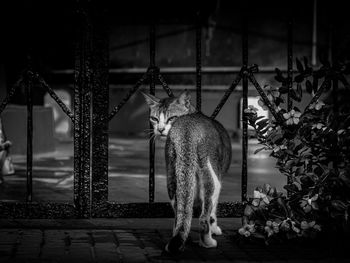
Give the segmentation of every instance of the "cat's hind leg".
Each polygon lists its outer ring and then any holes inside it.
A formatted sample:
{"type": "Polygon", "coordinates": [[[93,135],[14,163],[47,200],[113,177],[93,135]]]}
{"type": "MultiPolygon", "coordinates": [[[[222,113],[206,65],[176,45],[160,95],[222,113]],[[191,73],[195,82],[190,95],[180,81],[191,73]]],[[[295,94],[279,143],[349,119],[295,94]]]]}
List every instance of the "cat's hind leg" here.
{"type": "Polygon", "coordinates": [[[217,235],[222,235],[222,231],[220,227],[217,224],[217,218],[216,214],[219,196],[221,189],[221,182],[219,181],[217,176],[213,176],[214,186],[214,192],[212,196],[212,202],[213,206],[210,217],[210,226],[212,234],[217,235]]]}
{"type": "Polygon", "coordinates": [[[200,197],[202,204],[202,212],[199,218],[200,228],[200,238],[199,245],[203,247],[210,248],[217,246],[217,241],[212,238],[212,230],[210,225],[210,221],[213,208],[213,201],[212,199],[215,192],[215,185],[214,187],[215,182],[212,175],[213,171],[209,160],[208,162],[208,166],[204,169],[202,171],[200,183],[201,184],[200,189],[200,197]]]}
{"type": "Polygon", "coordinates": [[[177,208],[176,199],[176,183],[175,164],[175,160],[176,158],[174,144],[167,140],[166,145],[165,157],[166,163],[167,187],[168,194],[170,201],[171,206],[172,206],[175,217],[174,216],[173,235],[175,234],[175,227],[177,223],[176,221],[177,215],[176,206],[177,208]]]}

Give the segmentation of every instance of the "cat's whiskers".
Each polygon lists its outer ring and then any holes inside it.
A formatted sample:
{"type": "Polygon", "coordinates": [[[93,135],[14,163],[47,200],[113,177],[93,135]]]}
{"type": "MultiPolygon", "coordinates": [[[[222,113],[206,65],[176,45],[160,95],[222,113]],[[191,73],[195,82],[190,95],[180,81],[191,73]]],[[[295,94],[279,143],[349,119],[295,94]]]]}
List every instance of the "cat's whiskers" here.
{"type": "Polygon", "coordinates": [[[155,144],[155,142],[157,138],[158,135],[154,133],[149,139],[149,141],[153,144],[155,144]]]}
{"type": "Polygon", "coordinates": [[[154,129],[144,129],[143,131],[145,135],[151,136],[150,135],[154,134],[154,129]]]}

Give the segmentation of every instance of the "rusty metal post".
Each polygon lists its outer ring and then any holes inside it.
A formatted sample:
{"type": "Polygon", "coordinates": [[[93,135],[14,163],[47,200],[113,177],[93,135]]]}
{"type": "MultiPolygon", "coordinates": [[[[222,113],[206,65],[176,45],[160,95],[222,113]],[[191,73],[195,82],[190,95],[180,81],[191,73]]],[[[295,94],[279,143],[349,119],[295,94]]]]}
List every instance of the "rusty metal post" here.
{"type": "Polygon", "coordinates": [[[26,78],[25,85],[25,90],[27,102],[27,149],[26,164],[27,168],[26,173],[26,201],[28,202],[32,202],[33,198],[32,174],[33,154],[33,113],[32,90],[32,82],[33,72],[29,71],[28,71],[24,74],[27,74],[23,77],[26,78]]]}
{"type": "MultiPolygon", "coordinates": [[[[150,135],[149,146],[149,202],[152,203],[154,202],[155,182],[155,142],[153,134],[150,135]]],[[[155,73],[156,75],[155,68],[155,48],[156,50],[155,44],[156,46],[155,39],[155,25],[153,22],[150,26],[150,31],[149,36],[150,40],[149,44],[150,50],[150,66],[151,70],[150,79],[150,93],[151,95],[155,95],[155,84],[156,78],[155,73]]],[[[153,127],[151,123],[150,124],[150,129],[154,128],[153,127]]]]}
{"type": "Polygon", "coordinates": [[[243,202],[247,200],[247,165],[248,143],[248,122],[247,117],[244,113],[244,111],[248,106],[248,71],[247,73],[248,67],[248,38],[247,23],[245,20],[245,16],[242,27],[242,53],[243,73],[242,80],[243,96],[242,109],[241,107],[242,113],[242,166],[241,189],[242,191],[241,198],[243,202]]]}
{"type": "MultiPolygon", "coordinates": [[[[293,104],[291,96],[291,94],[293,87],[293,20],[294,19],[290,18],[287,23],[287,35],[288,33],[287,40],[287,57],[288,55],[287,62],[287,71],[288,85],[287,104],[287,110],[288,112],[292,110],[293,104]]],[[[293,183],[293,179],[289,176],[287,179],[287,184],[289,185],[293,183]]],[[[288,192],[288,196],[290,196],[291,192],[288,192]]]]}
{"type": "MultiPolygon", "coordinates": [[[[338,84],[339,86],[339,81],[337,77],[338,76],[333,76],[332,81],[332,89],[333,111],[333,122],[332,127],[334,130],[338,130],[339,123],[339,106],[338,101],[339,89],[338,84]]],[[[334,153],[333,160],[333,167],[337,172],[338,170],[338,138],[336,137],[333,148],[333,155],[334,153]]],[[[331,48],[331,56],[332,60],[331,63],[333,68],[336,68],[338,62],[337,59],[336,49],[336,45],[332,45],[331,48]]],[[[330,35],[332,43],[338,43],[334,40],[336,40],[336,27],[332,25],[331,30],[331,35],[330,35]]],[[[335,15],[334,13],[333,16],[335,15]]]]}
{"type": "Polygon", "coordinates": [[[93,73],[92,102],[92,139],[91,182],[91,189],[92,217],[98,217],[106,208],[108,197],[108,146],[109,138],[108,134],[109,112],[109,88],[108,84],[109,64],[109,50],[107,28],[104,14],[102,10],[96,10],[94,14],[92,23],[93,29],[93,49],[92,66],[94,74],[93,73]]]}
{"type": "Polygon", "coordinates": [[[289,18],[287,28],[288,33],[287,42],[287,57],[288,55],[287,62],[287,71],[288,85],[287,104],[287,110],[289,111],[292,109],[293,105],[291,97],[291,93],[293,86],[293,20],[289,18]]]}
{"type": "Polygon", "coordinates": [[[201,111],[201,85],[202,87],[201,80],[201,48],[202,32],[201,17],[200,13],[198,13],[196,19],[196,107],[197,111],[201,111]]]}
{"type": "Polygon", "coordinates": [[[91,155],[90,142],[91,120],[90,122],[91,110],[91,100],[92,72],[93,72],[91,60],[92,54],[92,32],[90,16],[89,4],[80,2],[78,9],[78,20],[76,52],[75,57],[74,88],[74,112],[75,116],[74,121],[74,202],[79,218],[86,218],[90,217],[90,156],[91,155]]]}

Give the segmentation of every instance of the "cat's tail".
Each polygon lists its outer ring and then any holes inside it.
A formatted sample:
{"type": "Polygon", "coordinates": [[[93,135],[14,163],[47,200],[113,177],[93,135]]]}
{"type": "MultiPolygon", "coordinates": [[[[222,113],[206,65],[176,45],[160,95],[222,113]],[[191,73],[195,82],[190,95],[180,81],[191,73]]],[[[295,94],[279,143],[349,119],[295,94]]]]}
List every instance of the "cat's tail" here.
{"type": "Polygon", "coordinates": [[[173,233],[173,237],[169,242],[166,247],[166,251],[175,254],[183,250],[190,231],[192,218],[194,198],[195,198],[196,184],[196,174],[198,163],[196,159],[197,157],[193,149],[188,149],[188,147],[185,147],[186,149],[179,147],[181,149],[177,149],[177,155],[175,168],[176,174],[176,192],[175,211],[176,211],[174,228],[173,233]]]}

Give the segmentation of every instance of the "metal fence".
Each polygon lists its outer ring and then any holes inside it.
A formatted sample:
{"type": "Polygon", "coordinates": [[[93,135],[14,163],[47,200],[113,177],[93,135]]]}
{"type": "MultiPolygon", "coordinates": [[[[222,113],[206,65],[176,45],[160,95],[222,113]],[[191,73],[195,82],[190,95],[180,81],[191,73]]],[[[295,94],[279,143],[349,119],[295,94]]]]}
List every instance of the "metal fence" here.
{"type": "MultiPolygon", "coordinates": [[[[27,99],[27,179],[26,202],[0,202],[1,217],[32,218],[78,218],[101,217],[172,217],[173,213],[169,203],[154,202],[155,184],[155,147],[151,137],[149,145],[149,202],[123,204],[108,200],[108,122],[115,117],[130,98],[144,83],[149,82],[149,92],[155,96],[155,85],[159,82],[169,96],[174,96],[156,64],[156,24],[151,24],[149,30],[149,67],[121,101],[109,113],[108,64],[108,35],[103,23],[94,23],[87,9],[82,7],[78,12],[77,23],[80,30],[77,39],[74,75],[74,108],[72,112],[66,106],[38,74],[28,69],[0,105],[0,114],[13,96],[16,88],[25,87],[27,99]],[[34,84],[39,85],[46,90],[70,118],[74,126],[74,199],[72,203],[32,202],[32,164],[33,156],[32,143],[33,139],[32,110],[32,88],[34,84]]],[[[243,109],[247,109],[248,88],[249,82],[254,86],[275,119],[280,122],[284,122],[283,118],[275,109],[253,75],[259,71],[256,65],[248,66],[248,37],[247,24],[243,23],[242,28],[242,66],[213,112],[211,118],[216,117],[238,84],[242,83],[243,109]]],[[[243,113],[242,146],[241,201],[220,203],[218,207],[218,217],[238,217],[242,215],[244,204],[247,200],[248,166],[247,168],[248,139],[247,118],[243,113]]],[[[196,107],[199,112],[202,106],[201,98],[202,76],[201,57],[202,21],[199,13],[195,26],[196,42],[196,107]]],[[[287,25],[288,40],[287,45],[288,54],[287,73],[288,100],[287,109],[291,110],[293,106],[290,98],[293,84],[293,24],[291,19],[287,25]]],[[[330,83],[332,71],[330,71],[312,99],[309,105],[315,102],[330,83]]],[[[337,81],[333,77],[334,98],[337,99],[337,81]]],[[[199,215],[197,210],[194,215],[199,215]]]]}

